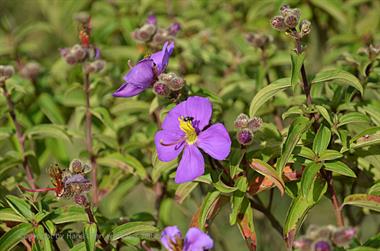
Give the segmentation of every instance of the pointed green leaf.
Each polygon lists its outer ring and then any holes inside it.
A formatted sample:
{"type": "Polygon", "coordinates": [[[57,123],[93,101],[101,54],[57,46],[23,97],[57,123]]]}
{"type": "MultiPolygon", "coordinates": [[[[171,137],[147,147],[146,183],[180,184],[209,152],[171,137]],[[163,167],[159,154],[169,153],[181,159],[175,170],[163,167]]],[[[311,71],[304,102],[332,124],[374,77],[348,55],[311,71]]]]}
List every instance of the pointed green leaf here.
{"type": "Polygon", "coordinates": [[[30,221],[34,219],[35,215],[31,210],[31,205],[24,199],[22,199],[12,195],[7,195],[9,196],[6,196],[8,204],[13,210],[21,216],[23,216],[30,221]]]}
{"type": "Polygon", "coordinates": [[[86,248],[87,251],[93,251],[95,250],[95,246],[97,235],[97,227],[95,223],[89,223],[91,224],[86,224],[84,227],[84,233],[86,248]]]}
{"type": "Polygon", "coordinates": [[[364,147],[372,145],[380,144],[380,127],[375,127],[371,128],[368,128],[361,132],[350,140],[350,148],[353,149],[364,147]]]}
{"type": "Polygon", "coordinates": [[[198,224],[200,228],[200,229],[205,230],[206,228],[206,222],[209,217],[209,216],[215,208],[221,196],[221,193],[218,191],[215,191],[208,193],[203,202],[200,209],[200,214],[198,220],[198,224]]]}
{"type": "Polygon", "coordinates": [[[312,189],[313,184],[316,178],[317,173],[318,173],[322,166],[320,163],[312,163],[306,167],[302,175],[301,182],[301,187],[302,195],[304,198],[308,198],[309,194],[313,192],[312,189]]]}
{"type": "Polygon", "coordinates": [[[291,84],[293,88],[294,91],[298,83],[301,69],[302,65],[304,61],[305,55],[304,53],[298,54],[296,52],[292,51],[291,54],[291,84]]]}
{"type": "Polygon", "coordinates": [[[33,225],[29,223],[20,223],[4,234],[3,235],[0,239],[0,251],[6,251],[10,250],[15,246],[21,241],[25,239],[29,233],[33,232],[33,225]]]}
{"type": "Polygon", "coordinates": [[[131,222],[118,226],[112,230],[111,234],[112,238],[111,240],[114,241],[127,236],[135,234],[148,234],[155,233],[159,231],[159,229],[154,226],[150,225],[146,222],[131,222]]]}
{"type": "Polygon", "coordinates": [[[250,164],[251,168],[273,181],[276,186],[277,186],[283,196],[285,189],[285,185],[283,179],[281,178],[279,174],[273,167],[266,163],[258,159],[253,159],[250,164]]]}
{"type": "Polygon", "coordinates": [[[4,209],[0,209],[0,221],[5,222],[5,221],[22,222],[27,222],[27,220],[25,217],[21,216],[10,208],[2,208],[4,209]]]}
{"type": "Polygon", "coordinates": [[[347,124],[358,123],[368,123],[370,122],[368,117],[365,115],[361,113],[357,112],[351,112],[341,116],[339,119],[339,123],[338,123],[337,127],[340,127],[347,124]]]}
{"type": "Polygon", "coordinates": [[[342,206],[347,205],[351,205],[360,207],[367,208],[374,211],[380,212],[380,196],[376,195],[364,194],[353,194],[346,197],[345,197],[344,201],[342,205],[342,206]]]}
{"type": "Polygon", "coordinates": [[[326,150],[330,142],[331,138],[331,133],[330,129],[325,126],[322,123],[314,139],[313,144],[313,151],[317,154],[321,153],[322,151],[326,150]]]}
{"type": "Polygon", "coordinates": [[[356,178],[356,175],[347,165],[340,161],[336,161],[334,162],[326,162],[323,164],[325,169],[342,175],[356,178]]]}
{"type": "Polygon", "coordinates": [[[323,151],[322,151],[319,156],[319,160],[321,161],[332,160],[340,158],[344,155],[343,154],[337,151],[328,149],[323,151]]]}
{"type": "Polygon", "coordinates": [[[69,137],[62,126],[60,126],[52,124],[40,124],[34,126],[26,131],[25,133],[28,137],[40,139],[38,138],[54,138],[66,141],[67,142],[71,142],[70,138],[69,137]]]}

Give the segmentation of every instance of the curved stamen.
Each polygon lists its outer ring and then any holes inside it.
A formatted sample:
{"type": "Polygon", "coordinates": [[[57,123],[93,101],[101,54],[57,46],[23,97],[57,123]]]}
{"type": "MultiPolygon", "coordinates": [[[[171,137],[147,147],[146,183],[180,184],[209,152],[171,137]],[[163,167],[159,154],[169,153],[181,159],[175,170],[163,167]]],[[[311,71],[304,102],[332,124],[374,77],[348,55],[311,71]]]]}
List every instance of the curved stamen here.
{"type": "Polygon", "coordinates": [[[183,137],[178,140],[174,142],[170,143],[164,143],[162,139],[161,138],[159,143],[164,146],[172,146],[182,142],[187,139],[185,138],[187,137],[183,137]]]}

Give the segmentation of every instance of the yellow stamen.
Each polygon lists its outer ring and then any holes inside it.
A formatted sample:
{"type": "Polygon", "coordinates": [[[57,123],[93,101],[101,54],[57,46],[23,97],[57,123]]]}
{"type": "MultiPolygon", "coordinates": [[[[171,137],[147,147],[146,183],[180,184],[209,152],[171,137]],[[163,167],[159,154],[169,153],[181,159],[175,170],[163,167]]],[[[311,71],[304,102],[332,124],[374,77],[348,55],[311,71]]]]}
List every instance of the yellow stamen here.
{"type": "Polygon", "coordinates": [[[191,121],[185,121],[184,117],[182,116],[178,118],[179,122],[180,129],[186,134],[186,140],[188,144],[193,144],[196,142],[197,138],[197,134],[195,129],[193,126],[191,121]]]}

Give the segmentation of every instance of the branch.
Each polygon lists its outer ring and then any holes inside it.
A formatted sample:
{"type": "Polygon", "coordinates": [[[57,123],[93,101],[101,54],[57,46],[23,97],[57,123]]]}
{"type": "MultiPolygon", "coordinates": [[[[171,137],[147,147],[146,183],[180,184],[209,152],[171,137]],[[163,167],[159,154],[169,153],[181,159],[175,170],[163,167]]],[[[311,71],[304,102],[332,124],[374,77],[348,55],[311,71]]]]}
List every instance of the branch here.
{"type": "Polygon", "coordinates": [[[16,131],[16,136],[18,140],[20,147],[21,153],[23,157],[23,166],[26,173],[28,184],[34,189],[36,188],[35,183],[31,169],[31,168],[26,155],[25,154],[25,137],[23,134],[21,126],[17,119],[15,112],[15,107],[13,102],[11,98],[11,96],[6,87],[5,82],[0,82],[0,85],[3,91],[4,96],[5,96],[8,108],[8,110],[16,131]]]}

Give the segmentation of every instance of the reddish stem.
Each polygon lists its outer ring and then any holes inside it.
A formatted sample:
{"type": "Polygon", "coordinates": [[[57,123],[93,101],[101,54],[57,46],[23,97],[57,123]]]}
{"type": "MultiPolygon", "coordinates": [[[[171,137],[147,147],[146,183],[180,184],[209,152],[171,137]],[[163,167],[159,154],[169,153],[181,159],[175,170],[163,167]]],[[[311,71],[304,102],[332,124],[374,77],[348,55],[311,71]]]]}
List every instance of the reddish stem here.
{"type": "Polygon", "coordinates": [[[55,191],[58,189],[54,188],[44,188],[30,189],[26,188],[21,185],[19,185],[19,188],[25,191],[32,192],[44,192],[51,191],[55,191]]]}

